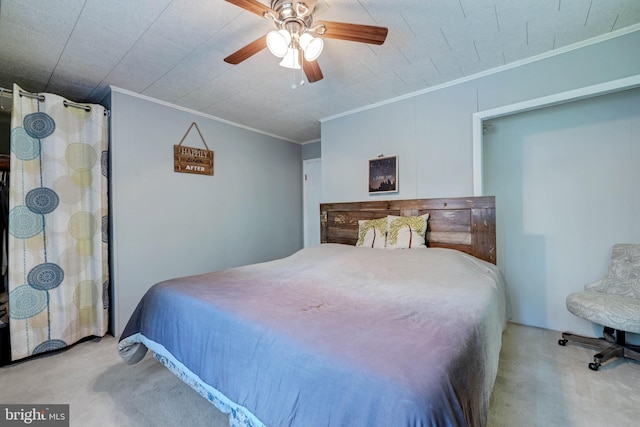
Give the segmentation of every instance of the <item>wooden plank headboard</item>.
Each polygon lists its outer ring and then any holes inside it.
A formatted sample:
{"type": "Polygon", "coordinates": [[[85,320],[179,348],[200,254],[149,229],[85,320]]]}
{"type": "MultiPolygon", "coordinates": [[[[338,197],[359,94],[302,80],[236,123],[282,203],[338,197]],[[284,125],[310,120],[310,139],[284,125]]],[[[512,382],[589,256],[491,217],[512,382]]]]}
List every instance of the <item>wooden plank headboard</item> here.
{"type": "Polygon", "coordinates": [[[492,263],[496,265],[496,253],[495,200],[494,196],[483,196],[482,197],[421,199],[333,203],[324,203],[320,205],[321,223],[321,242],[355,245],[358,237],[358,220],[380,218],[390,215],[409,216],[420,215],[430,213],[427,230],[427,247],[440,247],[456,249],[492,263]]]}

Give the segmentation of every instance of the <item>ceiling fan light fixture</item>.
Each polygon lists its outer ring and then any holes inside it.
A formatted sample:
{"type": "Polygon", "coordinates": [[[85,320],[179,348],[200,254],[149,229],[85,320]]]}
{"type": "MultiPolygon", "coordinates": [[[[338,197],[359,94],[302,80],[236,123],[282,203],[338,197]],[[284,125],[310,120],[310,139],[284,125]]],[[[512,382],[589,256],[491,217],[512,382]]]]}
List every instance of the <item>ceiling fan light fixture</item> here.
{"type": "Polygon", "coordinates": [[[279,65],[286,68],[295,69],[301,69],[299,54],[299,49],[289,48],[286,54],[283,58],[279,65]]]}
{"type": "Polygon", "coordinates": [[[282,29],[278,31],[273,30],[268,33],[266,38],[267,46],[270,51],[274,56],[282,58],[287,54],[291,41],[291,36],[288,31],[282,29]]]}
{"type": "Polygon", "coordinates": [[[323,48],[323,41],[321,38],[313,37],[310,33],[306,32],[300,36],[299,41],[300,46],[304,52],[304,56],[307,61],[315,61],[319,57],[322,52],[323,48]]]}
{"type": "Polygon", "coordinates": [[[247,11],[265,18],[273,23],[276,28],[265,36],[251,42],[225,58],[225,62],[234,65],[246,60],[264,49],[268,48],[274,56],[281,58],[280,66],[297,70],[302,69],[309,83],[316,82],[324,78],[317,60],[324,48],[324,38],[350,41],[378,45],[382,45],[386,40],[389,28],[376,26],[332,21],[314,21],[313,15],[319,0],[270,0],[270,7],[265,6],[266,0],[225,0],[247,11]]]}

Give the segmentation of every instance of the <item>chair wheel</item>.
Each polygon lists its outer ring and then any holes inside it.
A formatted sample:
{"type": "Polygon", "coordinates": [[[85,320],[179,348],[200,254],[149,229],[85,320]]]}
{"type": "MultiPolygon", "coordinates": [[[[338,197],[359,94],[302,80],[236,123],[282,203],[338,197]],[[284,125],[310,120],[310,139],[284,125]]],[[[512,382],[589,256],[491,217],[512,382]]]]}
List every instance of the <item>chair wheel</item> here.
{"type": "Polygon", "coordinates": [[[565,339],[560,339],[559,341],[558,339],[558,344],[561,346],[566,346],[567,340],[565,339]]]}
{"type": "Polygon", "coordinates": [[[594,371],[598,371],[598,369],[601,364],[599,363],[589,363],[588,365],[589,369],[594,371]]]}

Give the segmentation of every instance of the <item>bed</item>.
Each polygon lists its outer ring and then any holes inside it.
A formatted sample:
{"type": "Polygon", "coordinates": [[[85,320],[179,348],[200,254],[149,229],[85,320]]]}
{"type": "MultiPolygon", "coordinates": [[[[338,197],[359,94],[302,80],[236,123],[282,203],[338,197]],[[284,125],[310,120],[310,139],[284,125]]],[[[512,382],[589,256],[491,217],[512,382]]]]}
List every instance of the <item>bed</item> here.
{"type": "Polygon", "coordinates": [[[490,394],[496,377],[502,333],[506,325],[508,307],[505,284],[496,264],[494,197],[406,200],[321,204],[321,244],[303,249],[283,259],[211,273],[168,280],[154,285],[141,300],[117,344],[123,360],[131,365],[141,360],[149,348],[160,362],[225,413],[229,413],[231,426],[486,426],[490,394]],[[382,217],[428,217],[424,233],[427,247],[398,250],[357,246],[364,221],[382,217]]]}

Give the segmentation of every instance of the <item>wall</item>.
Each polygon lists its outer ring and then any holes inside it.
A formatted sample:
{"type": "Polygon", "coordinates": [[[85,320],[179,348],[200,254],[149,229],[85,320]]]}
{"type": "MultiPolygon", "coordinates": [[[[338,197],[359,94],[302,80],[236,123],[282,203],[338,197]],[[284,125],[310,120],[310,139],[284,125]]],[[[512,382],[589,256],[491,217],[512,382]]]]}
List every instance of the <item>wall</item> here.
{"type": "Polygon", "coordinates": [[[308,143],[302,145],[302,161],[307,160],[319,158],[321,157],[321,141],[316,142],[308,143]]]}
{"type": "MultiPolygon", "coordinates": [[[[302,206],[301,147],[297,145],[138,96],[113,88],[110,102],[111,114],[111,192],[112,280],[114,296],[114,334],[119,335],[142,295],[153,283],[170,278],[202,273],[284,257],[302,248],[302,206]],[[215,153],[214,176],[174,173],[173,168],[173,146],[178,144],[192,122],[196,122],[209,148],[215,153]]],[[[196,147],[204,147],[194,127],[182,145],[196,147]]]]}
{"type": "Polygon", "coordinates": [[[359,112],[322,120],[323,202],[359,201],[372,199],[367,192],[367,160],[381,154],[399,156],[399,193],[384,198],[441,197],[470,196],[473,192],[472,113],[608,81],[640,74],[640,55],[634,54],[640,45],[640,30],[618,36],[539,60],[415,95],[359,112]]]}
{"type": "MultiPolygon", "coordinates": [[[[385,199],[399,198],[460,197],[473,195],[472,113],[640,74],[640,55],[636,54],[640,45],[640,32],[636,27],[635,31],[624,33],[551,56],[461,81],[362,111],[322,120],[323,202],[359,201],[383,198],[367,195],[367,160],[381,154],[399,156],[399,193],[391,195],[383,195],[385,199]]],[[[544,318],[537,326],[560,330],[568,327],[567,317],[557,318],[544,318]]],[[[532,296],[552,306],[558,303],[549,301],[558,295],[546,295],[544,289],[531,289],[532,296]]],[[[593,228],[593,217],[586,216],[577,218],[585,231],[593,228]]],[[[530,266],[545,265],[544,255],[534,253],[530,266]]],[[[602,264],[603,260],[588,257],[581,260],[581,265],[602,264]]],[[[586,321],[579,325],[583,331],[591,327],[586,321]]],[[[505,271],[504,261],[498,256],[498,266],[505,271]]],[[[497,199],[498,206],[509,201],[497,199]]],[[[564,295],[568,293],[568,287],[559,292],[564,295]]],[[[498,231],[502,220],[498,215],[498,231]]]]}

